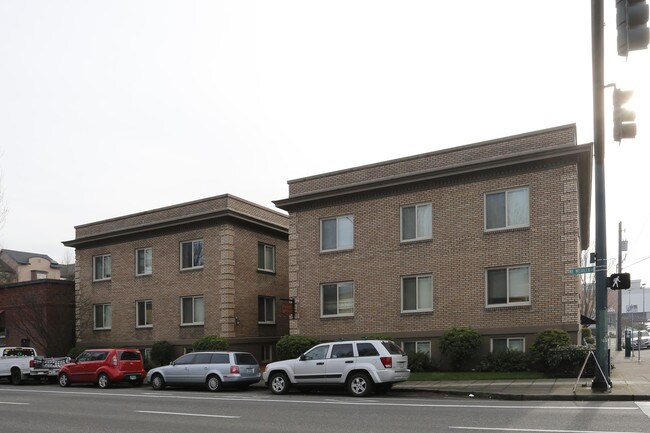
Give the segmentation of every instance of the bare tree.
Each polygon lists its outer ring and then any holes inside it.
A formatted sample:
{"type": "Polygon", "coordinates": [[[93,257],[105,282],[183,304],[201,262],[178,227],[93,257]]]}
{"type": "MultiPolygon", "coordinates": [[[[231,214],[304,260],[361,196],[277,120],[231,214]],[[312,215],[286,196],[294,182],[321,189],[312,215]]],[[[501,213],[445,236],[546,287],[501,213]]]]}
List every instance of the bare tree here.
{"type": "MultiPolygon", "coordinates": [[[[582,315],[591,318],[595,318],[595,288],[594,273],[587,273],[585,274],[581,274],[580,306],[580,311],[582,315]]],[[[581,266],[583,267],[590,266],[589,261],[590,253],[587,251],[583,251],[581,258],[581,266]]]]}

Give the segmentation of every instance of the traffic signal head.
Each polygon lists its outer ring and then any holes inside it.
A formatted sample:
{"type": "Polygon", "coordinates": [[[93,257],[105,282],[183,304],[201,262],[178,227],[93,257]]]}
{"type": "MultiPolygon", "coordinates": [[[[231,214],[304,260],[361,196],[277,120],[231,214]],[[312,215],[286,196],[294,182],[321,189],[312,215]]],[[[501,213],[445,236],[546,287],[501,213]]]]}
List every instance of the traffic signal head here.
{"type": "Polygon", "coordinates": [[[618,274],[613,274],[607,278],[607,284],[610,289],[615,290],[624,290],[629,289],[631,285],[630,274],[628,273],[620,273],[618,274]]]}
{"type": "Polygon", "coordinates": [[[620,141],[623,139],[635,138],[636,134],[636,125],[634,122],[636,116],[635,112],[624,107],[624,106],[631,98],[634,92],[629,90],[626,91],[615,88],[613,92],[613,136],[615,141],[620,141]]]}
{"type": "Polygon", "coordinates": [[[627,56],[630,51],[645,49],[648,47],[650,40],[650,31],[647,26],[649,15],[649,9],[646,0],[616,0],[617,47],[619,56],[627,56]]]}

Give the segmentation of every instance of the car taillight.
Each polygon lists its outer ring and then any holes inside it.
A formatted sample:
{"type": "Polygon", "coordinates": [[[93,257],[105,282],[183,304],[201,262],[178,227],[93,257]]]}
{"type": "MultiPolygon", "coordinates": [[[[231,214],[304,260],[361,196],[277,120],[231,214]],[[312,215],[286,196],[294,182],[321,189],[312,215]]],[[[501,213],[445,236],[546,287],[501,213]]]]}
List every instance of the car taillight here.
{"type": "Polygon", "coordinates": [[[239,366],[233,365],[231,365],[230,368],[230,373],[233,374],[239,374],[240,372],[239,366]]]}
{"type": "Polygon", "coordinates": [[[117,366],[118,364],[117,360],[117,356],[115,354],[112,358],[111,363],[113,366],[117,366]]]}
{"type": "Polygon", "coordinates": [[[392,368],[392,357],[380,357],[380,359],[385,369],[386,368],[392,368]]]}
{"type": "Polygon", "coordinates": [[[30,368],[34,368],[35,364],[33,359],[31,360],[30,360],[29,364],[30,368]]]}

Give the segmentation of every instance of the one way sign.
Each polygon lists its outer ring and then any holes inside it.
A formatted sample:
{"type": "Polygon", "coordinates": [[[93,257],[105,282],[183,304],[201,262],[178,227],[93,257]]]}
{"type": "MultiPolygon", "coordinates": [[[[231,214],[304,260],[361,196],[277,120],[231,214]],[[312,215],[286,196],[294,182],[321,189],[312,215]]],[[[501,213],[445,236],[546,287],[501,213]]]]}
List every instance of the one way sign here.
{"type": "Polygon", "coordinates": [[[613,290],[622,290],[629,289],[631,284],[630,281],[630,273],[619,273],[617,274],[613,274],[607,278],[607,286],[613,290]]]}

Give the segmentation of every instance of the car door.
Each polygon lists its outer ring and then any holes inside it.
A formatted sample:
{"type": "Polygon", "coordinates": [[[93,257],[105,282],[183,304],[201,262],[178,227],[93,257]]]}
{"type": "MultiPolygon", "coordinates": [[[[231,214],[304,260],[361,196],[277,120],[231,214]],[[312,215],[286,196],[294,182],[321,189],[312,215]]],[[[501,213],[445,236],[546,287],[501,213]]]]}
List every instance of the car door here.
{"type": "Polygon", "coordinates": [[[194,353],[190,353],[180,357],[176,360],[169,366],[165,368],[165,381],[169,384],[183,385],[188,383],[189,366],[192,362],[195,355],[194,353]]]}
{"type": "Polygon", "coordinates": [[[81,382],[86,381],[86,377],[88,376],[88,365],[92,363],[93,352],[83,352],[76,358],[74,362],[68,365],[69,376],[70,382],[81,382]]]}
{"type": "Polygon", "coordinates": [[[336,343],[332,345],[332,349],[330,354],[326,361],[326,383],[340,383],[344,381],[347,376],[348,372],[354,368],[356,359],[354,355],[353,343],[336,343]]]}
{"type": "Polygon", "coordinates": [[[206,378],[210,368],[210,364],[212,355],[211,353],[196,353],[191,362],[187,367],[188,371],[186,383],[194,385],[205,383],[206,378]]]}
{"type": "Polygon", "coordinates": [[[325,363],[331,344],[324,344],[313,348],[301,356],[294,366],[294,377],[297,384],[313,384],[326,383],[326,363],[325,363]]]}

